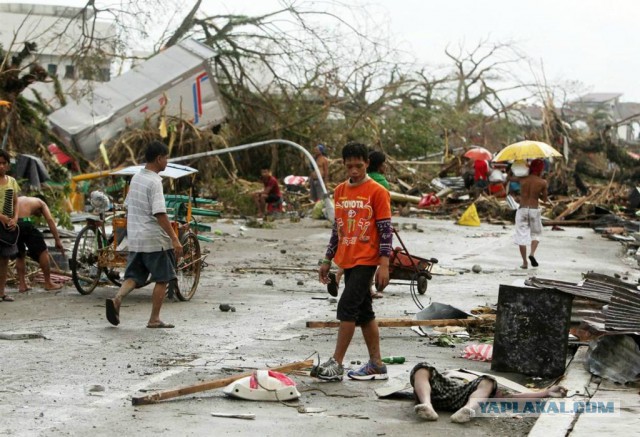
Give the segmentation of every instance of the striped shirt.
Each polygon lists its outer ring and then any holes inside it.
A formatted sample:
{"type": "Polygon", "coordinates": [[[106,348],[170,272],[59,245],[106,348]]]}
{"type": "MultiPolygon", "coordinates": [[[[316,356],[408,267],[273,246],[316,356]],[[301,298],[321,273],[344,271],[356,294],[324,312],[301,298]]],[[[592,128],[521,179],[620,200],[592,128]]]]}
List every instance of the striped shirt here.
{"type": "Polygon", "coordinates": [[[140,172],[133,176],[125,203],[127,207],[127,234],[129,251],[146,253],[172,249],[170,237],[160,226],[154,214],[166,213],[166,209],[161,177],[155,172],[143,168],[140,172]]]}

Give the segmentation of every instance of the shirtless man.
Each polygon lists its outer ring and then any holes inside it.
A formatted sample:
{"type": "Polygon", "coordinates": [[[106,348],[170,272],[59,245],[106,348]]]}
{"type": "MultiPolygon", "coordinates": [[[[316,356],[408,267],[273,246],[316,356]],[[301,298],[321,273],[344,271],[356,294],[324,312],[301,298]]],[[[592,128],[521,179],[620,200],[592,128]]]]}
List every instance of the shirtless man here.
{"type": "Polygon", "coordinates": [[[539,198],[545,205],[552,206],[548,200],[547,181],[541,178],[541,174],[544,168],[544,162],[540,159],[536,159],[531,162],[529,166],[529,175],[525,177],[520,178],[520,206],[516,213],[514,242],[518,245],[523,262],[520,268],[528,269],[528,259],[533,267],[537,267],[538,263],[535,256],[542,230],[541,216],[539,208],[539,198]],[[531,245],[530,255],[527,260],[527,245],[531,245]]]}
{"type": "Polygon", "coordinates": [[[40,216],[44,217],[53,236],[55,241],[55,247],[64,255],[64,248],[61,242],[55,221],[46,203],[41,198],[20,196],[18,199],[18,225],[20,229],[20,235],[17,243],[18,251],[16,262],[16,267],[19,283],[19,292],[23,293],[29,290],[30,288],[26,281],[25,255],[28,254],[33,260],[38,262],[44,276],[44,289],[48,291],[61,289],[62,285],[53,283],[50,276],[50,265],[48,249],[43,235],[28,218],[34,216],[40,216]]]}

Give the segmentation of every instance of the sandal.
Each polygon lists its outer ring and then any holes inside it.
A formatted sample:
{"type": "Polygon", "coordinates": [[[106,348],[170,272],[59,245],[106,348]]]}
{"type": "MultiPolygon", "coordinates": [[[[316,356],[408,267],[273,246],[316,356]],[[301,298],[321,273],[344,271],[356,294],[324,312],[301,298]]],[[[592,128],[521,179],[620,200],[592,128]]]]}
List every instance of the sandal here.
{"type": "Polygon", "coordinates": [[[7,295],[2,295],[4,296],[0,296],[0,300],[3,301],[9,302],[13,302],[16,300],[12,297],[7,295]]]}

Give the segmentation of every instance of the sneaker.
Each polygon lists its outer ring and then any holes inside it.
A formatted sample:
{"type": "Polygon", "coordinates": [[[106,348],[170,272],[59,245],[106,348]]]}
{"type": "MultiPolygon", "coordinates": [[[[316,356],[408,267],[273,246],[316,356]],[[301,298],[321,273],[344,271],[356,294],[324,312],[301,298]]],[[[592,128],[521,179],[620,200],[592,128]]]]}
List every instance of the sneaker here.
{"type": "Polygon", "coordinates": [[[387,380],[388,378],[387,369],[385,364],[379,367],[370,361],[357,370],[351,370],[346,374],[349,378],[357,380],[387,380]]]}
{"type": "Polygon", "coordinates": [[[315,376],[321,380],[332,381],[340,381],[343,379],[344,371],[344,367],[340,364],[332,357],[326,362],[320,365],[315,368],[315,376]]]}

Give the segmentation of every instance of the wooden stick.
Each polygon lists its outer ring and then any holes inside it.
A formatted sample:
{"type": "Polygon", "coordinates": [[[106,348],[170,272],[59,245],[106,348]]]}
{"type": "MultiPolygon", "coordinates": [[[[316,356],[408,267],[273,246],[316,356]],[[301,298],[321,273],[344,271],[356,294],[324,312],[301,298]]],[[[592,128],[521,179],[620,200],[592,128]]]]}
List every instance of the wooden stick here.
{"type": "Polygon", "coordinates": [[[588,219],[576,219],[574,220],[546,220],[542,222],[542,226],[591,226],[592,220],[588,219]]]}
{"type": "MultiPolygon", "coordinates": [[[[386,319],[376,319],[379,327],[400,327],[423,326],[466,326],[466,327],[479,325],[487,323],[487,319],[476,319],[472,318],[466,319],[446,319],[424,320],[389,318],[386,319]]],[[[306,328],[329,328],[338,327],[340,323],[339,321],[306,321],[306,328]]]]}
{"type": "Polygon", "coordinates": [[[237,267],[233,269],[233,273],[244,271],[262,271],[266,270],[271,271],[286,271],[305,272],[318,273],[318,268],[313,269],[311,268],[284,267],[274,266],[266,266],[262,267],[256,266],[254,267],[237,267]]]}
{"type": "MultiPolygon", "coordinates": [[[[177,389],[167,390],[139,397],[132,397],[132,405],[143,405],[156,403],[163,400],[219,388],[224,387],[237,380],[247,376],[251,376],[253,372],[245,372],[231,377],[221,378],[177,389]]],[[[306,360],[268,369],[284,373],[313,366],[313,360],[306,360]]]]}

